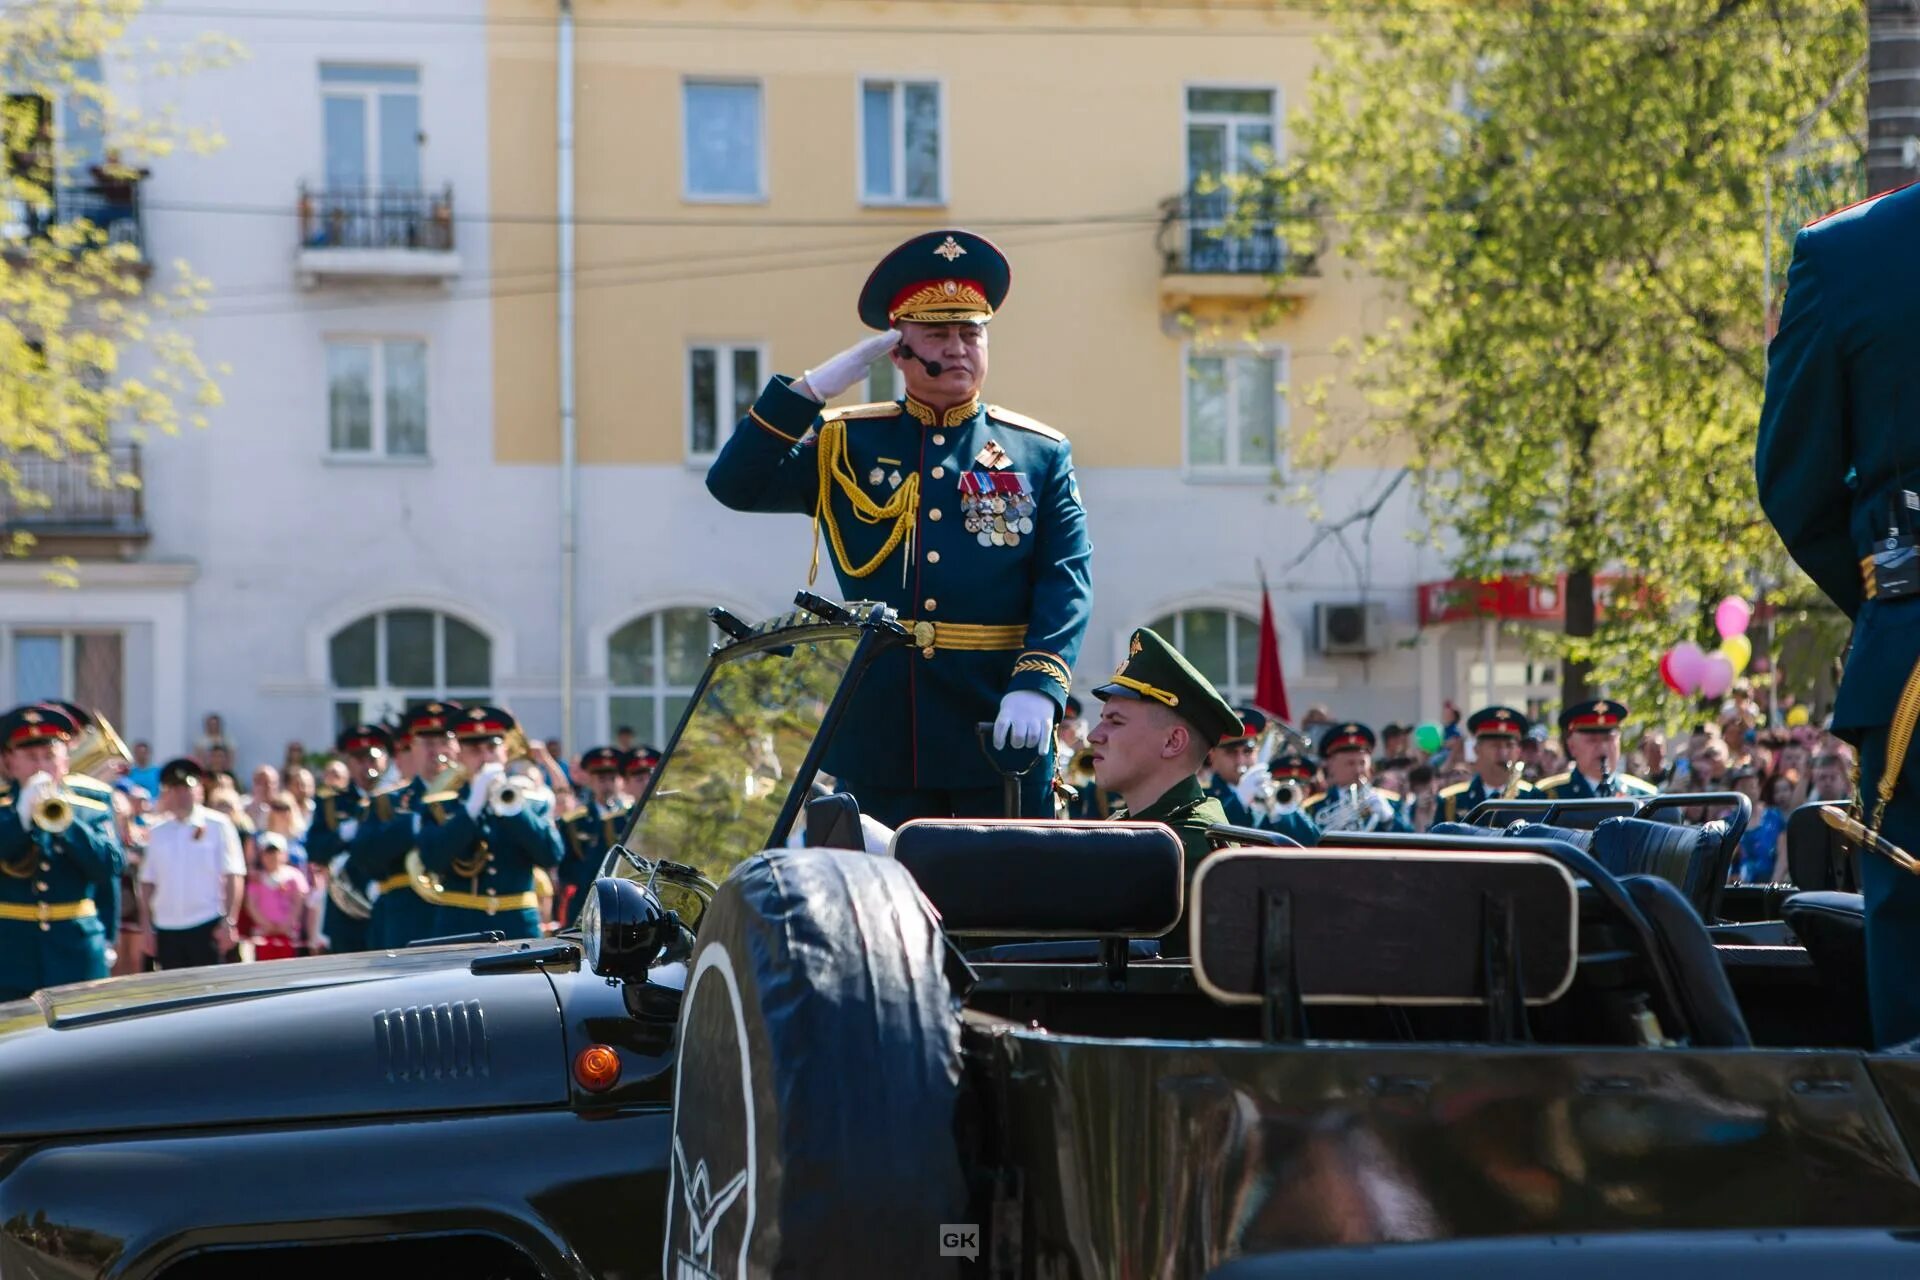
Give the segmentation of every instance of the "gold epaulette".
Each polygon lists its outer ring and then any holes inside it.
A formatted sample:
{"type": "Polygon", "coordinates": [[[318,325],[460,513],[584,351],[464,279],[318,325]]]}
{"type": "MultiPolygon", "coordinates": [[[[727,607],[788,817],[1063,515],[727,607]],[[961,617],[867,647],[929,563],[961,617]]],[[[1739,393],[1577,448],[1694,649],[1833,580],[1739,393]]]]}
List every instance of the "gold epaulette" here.
{"type": "Polygon", "coordinates": [[[110,806],[83,794],[74,793],[70,791],[64,796],[68,803],[76,808],[87,809],[99,811],[108,811],[110,806]]]}
{"type": "MultiPolygon", "coordinates": [[[[441,806],[453,803],[458,800],[458,791],[443,791],[425,795],[421,799],[421,803],[436,809],[441,806]]],[[[436,821],[440,820],[436,815],[436,821]]]]}
{"type": "Polygon", "coordinates": [[[986,410],[989,417],[994,420],[1016,428],[1032,432],[1063,443],[1066,439],[1063,433],[1035,419],[990,403],[986,410]]]}
{"type": "Polygon", "coordinates": [[[1323,792],[1319,792],[1309,796],[1301,802],[1301,809],[1305,809],[1323,803],[1327,798],[1327,793],[1323,792]]]}
{"type": "Polygon", "coordinates": [[[391,795],[408,789],[411,783],[407,781],[400,781],[389,785],[374,793],[375,797],[391,795]]]}
{"type": "Polygon", "coordinates": [[[559,817],[558,821],[564,823],[572,823],[588,816],[588,809],[583,806],[577,806],[559,817]]]}
{"type": "Polygon", "coordinates": [[[900,406],[897,402],[887,401],[844,406],[826,409],[819,415],[822,423],[841,420],[870,419],[896,416],[900,411],[900,406]]]}
{"type": "Polygon", "coordinates": [[[1538,789],[1543,790],[1564,785],[1571,779],[1571,770],[1543,778],[1532,784],[1538,789]]]}
{"type": "Polygon", "coordinates": [[[65,776],[64,785],[70,787],[78,787],[110,794],[114,789],[111,784],[82,773],[70,773],[65,776]]]}
{"type": "Polygon", "coordinates": [[[1373,788],[1374,793],[1387,799],[1392,802],[1398,803],[1402,798],[1399,793],[1382,788],[1373,788]]]}
{"type": "Polygon", "coordinates": [[[1439,798],[1446,798],[1467,792],[1471,786],[1471,781],[1454,784],[1441,790],[1437,794],[1439,798]]]}

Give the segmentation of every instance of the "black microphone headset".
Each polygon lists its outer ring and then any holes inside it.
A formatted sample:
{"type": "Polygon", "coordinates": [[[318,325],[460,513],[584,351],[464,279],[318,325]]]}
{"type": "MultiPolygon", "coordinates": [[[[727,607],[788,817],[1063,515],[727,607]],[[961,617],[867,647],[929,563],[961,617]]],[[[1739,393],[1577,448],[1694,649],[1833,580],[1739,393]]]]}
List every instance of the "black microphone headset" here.
{"type": "Polygon", "coordinates": [[[945,367],[941,362],[928,359],[912,349],[907,343],[903,332],[901,341],[893,349],[894,354],[919,360],[923,365],[930,376],[937,377],[943,373],[945,367]]]}

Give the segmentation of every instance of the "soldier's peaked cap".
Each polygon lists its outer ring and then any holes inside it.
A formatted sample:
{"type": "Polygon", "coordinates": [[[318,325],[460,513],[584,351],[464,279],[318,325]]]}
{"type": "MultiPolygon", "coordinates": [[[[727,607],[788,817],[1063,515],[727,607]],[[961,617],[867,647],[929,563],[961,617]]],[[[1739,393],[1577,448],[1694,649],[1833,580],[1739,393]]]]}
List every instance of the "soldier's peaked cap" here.
{"type": "Polygon", "coordinates": [[[1477,711],[1467,718],[1468,733],[1476,737],[1506,737],[1518,739],[1526,735],[1532,727],[1527,716],[1513,708],[1504,706],[1493,706],[1477,711]]]}
{"type": "Polygon", "coordinates": [[[1126,659],[1108,682],[1092,690],[1094,696],[1104,701],[1115,697],[1146,701],[1151,700],[1169,707],[1195,727],[1210,746],[1244,731],[1241,717],[1203,674],[1160,635],[1146,627],[1133,632],[1126,659]]]}
{"type": "Polygon", "coordinates": [[[1004,254],[986,238],[958,229],[932,231],[913,237],[887,254],[875,267],[858,296],[858,316],[869,328],[884,331],[903,321],[923,323],[984,322],[991,319],[1010,291],[1011,267],[1004,254]]]}

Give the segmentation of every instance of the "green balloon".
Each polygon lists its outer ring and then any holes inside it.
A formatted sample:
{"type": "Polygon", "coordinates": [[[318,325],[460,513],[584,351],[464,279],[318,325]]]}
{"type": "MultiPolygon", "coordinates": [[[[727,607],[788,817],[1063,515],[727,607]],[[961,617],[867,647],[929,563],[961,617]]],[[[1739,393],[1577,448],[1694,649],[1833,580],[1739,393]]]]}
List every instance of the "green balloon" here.
{"type": "Polygon", "coordinates": [[[1430,723],[1417,725],[1414,736],[1416,745],[1424,752],[1431,754],[1440,750],[1444,743],[1444,735],[1440,726],[1430,723]]]}

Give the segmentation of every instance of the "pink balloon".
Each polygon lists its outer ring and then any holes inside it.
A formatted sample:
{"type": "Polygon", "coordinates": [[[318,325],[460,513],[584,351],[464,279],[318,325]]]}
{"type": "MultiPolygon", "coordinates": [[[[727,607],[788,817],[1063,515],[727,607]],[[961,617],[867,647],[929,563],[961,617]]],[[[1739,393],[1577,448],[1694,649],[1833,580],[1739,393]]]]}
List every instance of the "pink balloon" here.
{"type": "Polygon", "coordinates": [[[1699,692],[1705,678],[1708,655],[1694,642],[1684,641],[1674,647],[1671,653],[1669,668],[1681,692],[1689,695],[1699,692]]]}
{"type": "Polygon", "coordinates": [[[1716,628],[1722,638],[1745,633],[1752,618],[1752,609],[1744,600],[1736,596],[1729,596],[1722,600],[1716,608],[1715,617],[1716,628]]]}
{"type": "Polygon", "coordinates": [[[1699,691],[1702,696],[1710,698],[1721,698],[1731,691],[1735,676],[1732,660],[1725,653],[1716,652],[1705,656],[1705,672],[1700,682],[1699,691]]]}

